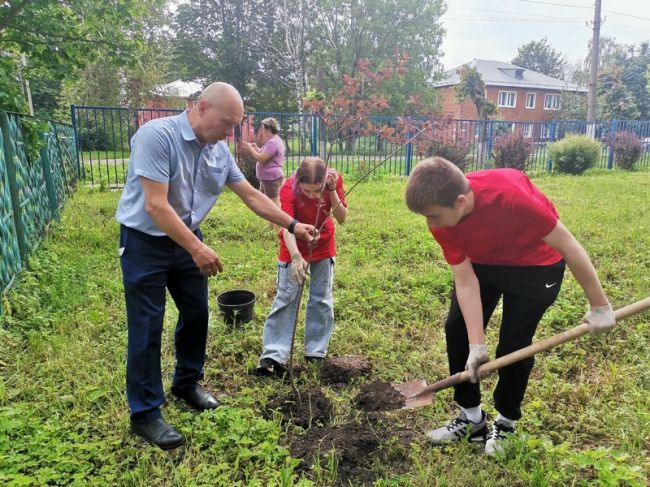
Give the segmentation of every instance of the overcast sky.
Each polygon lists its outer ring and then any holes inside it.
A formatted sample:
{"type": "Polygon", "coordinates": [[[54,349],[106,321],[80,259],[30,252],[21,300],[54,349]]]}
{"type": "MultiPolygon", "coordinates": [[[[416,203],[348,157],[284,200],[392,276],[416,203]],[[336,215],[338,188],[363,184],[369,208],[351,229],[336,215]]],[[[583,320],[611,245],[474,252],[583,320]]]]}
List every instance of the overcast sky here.
{"type": "MultiPolygon", "coordinates": [[[[593,18],[593,0],[447,0],[447,11],[442,17],[443,26],[447,30],[442,46],[444,53],[442,61],[446,70],[470,61],[474,58],[509,62],[516,55],[518,47],[524,43],[546,37],[551,45],[562,53],[568,62],[586,58],[589,41],[592,37],[591,22],[593,18]]],[[[650,39],[650,0],[602,0],[602,15],[605,20],[601,27],[601,35],[613,37],[620,43],[635,44],[650,39]]]]}

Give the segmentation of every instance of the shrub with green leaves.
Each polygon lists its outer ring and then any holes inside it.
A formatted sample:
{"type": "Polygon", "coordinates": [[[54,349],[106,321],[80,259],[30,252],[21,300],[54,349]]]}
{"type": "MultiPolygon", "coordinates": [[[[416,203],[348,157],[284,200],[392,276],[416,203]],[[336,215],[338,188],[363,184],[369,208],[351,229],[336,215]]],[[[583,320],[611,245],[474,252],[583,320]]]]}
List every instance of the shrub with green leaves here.
{"type": "Polygon", "coordinates": [[[259,186],[259,181],[256,175],[256,168],[257,162],[247,150],[243,146],[242,142],[246,141],[257,142],[257,137],[256,132],[252,123],[242,124],[240,135],[240,140],[236,148],[236,162],[248,182],[256,188],[259,186]]]}
{"type": "Polygon", "coordinates": [[[644,147],[643,140],[632,133],[624,131],[625,132],[618,132],[609,137],[609,143],[614,151],[614,160],[617,166],[625,170],[633,170],[637,161],[638,161],[643,153],[644,147]]]}
{"type": "Polygon", "coordinates": [[[514,168],[523,171],[527,169],[529,158],[533,149],[533,143],[531,139],[526,137],[520,129],[516,131],[507,133],[496,138],[493,145],[493,155],[495,167],[502,168],[514,168]]]}
{"type": "Polygon", "coordinates": [[[602,148],[601,144],[587,136],[583,135],[570,135],[548,146],[548,152],[556,171],[569,174],[579,174],[594,166],[601,154],[602,148]]]}
{"type": "Polygon", "coordinates": [[[446,159],[454,164],[464,171],[466,166],[466,160],[471,147],[467,141],[453,137],[446,133],[441,134],[436,134],[432,137],[430,146],[427,152],[427,156],[437,156],[446,159]]]}

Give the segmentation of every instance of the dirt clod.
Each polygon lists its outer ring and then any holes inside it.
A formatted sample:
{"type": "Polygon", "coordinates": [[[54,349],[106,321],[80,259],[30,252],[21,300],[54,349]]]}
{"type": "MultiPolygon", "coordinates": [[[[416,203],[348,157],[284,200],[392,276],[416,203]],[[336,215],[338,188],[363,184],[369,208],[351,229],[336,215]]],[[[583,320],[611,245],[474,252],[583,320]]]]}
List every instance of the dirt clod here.
{"type": "Polygon", "coordinates": [[[280,410],[284,422],[290,422],[298,426],[305,428],[310,428],[314,426],[320,426],[328,424],[331,420],[332,408],[330,400],[324,395],[320,389],[311,389],[300,392],[301,403],[299,404],[292,392],[282,397],[276,398],[270,401],[267,407],[266,416],[272,417],[273,411],[280,410]]]}
{"type": "Polygon", "coordinates": [[[353,355],[333,357],[326,358],[321,368],[321,381],[325,384],[348,384],[353,378],[362,377],[369,375],[372,369],[372,365],[370,361],[364,357],[353,355]]]}
{"type": "Polygon", "coordinates": [[[363,387],[358,395],[355,397],[354,402],[359,409],[366,411],[385,411],[399,409],[405,405],[405,397],[399,392],[392,387],[390,383],[376,381],[363,387]]]}

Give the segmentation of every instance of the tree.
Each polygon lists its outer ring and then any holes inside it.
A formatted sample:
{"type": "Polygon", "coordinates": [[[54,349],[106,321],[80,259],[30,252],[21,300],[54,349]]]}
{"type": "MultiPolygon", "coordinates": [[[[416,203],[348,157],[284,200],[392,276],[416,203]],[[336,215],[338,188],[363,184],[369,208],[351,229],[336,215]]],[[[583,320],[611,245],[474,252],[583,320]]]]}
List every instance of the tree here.
{"type": "Polygon", "coordinates": [[[377,61],[391,57],[397,52],[409,52],[412,58],[407,80],[384,86],[394,114],[406,110],[408,96],[418,91],[431,98],[430,82],[437,70],[443,31],[438,19],[444,10],[443,0],[354,0],[279,0],[273,3],[262,0],[190,0],[178,8],[173,27],[176,37],[176,58],[184,79],[222,80],[230,82],[240,90],[248,107],[268,110],[274,105],[300,110],[306,94],[312,87],[331,96],[339,91],[343,75],[354,76],[358,59],[369,58],[377,61]]]}
{"type": "MultiPolygon", "coordinates": [[[[603,37],[600,43],[601,49],[599,65],[598,97],[597,101],[599,118],[625,118],[650,119],[650,94],[647,89],[648,77],[647,73],[650,66],[650,47],[646,41],[637,45],[628,45],[619,43],[612,37],[603,37]]],[[[588,74],[590,65],[588,56],[583,63],[579,62],[572,66],[570,73],[570,80],[575,83],[585,85],[588,81],[588,74]]]]}
{"type": "Polygon", "coordinates": [[[410,56],[408,73],[403,77],[383,86],[384,96],[390,100],[390,113],[400,114],[407,110],[406,99],[418,93],[426,97],[432,96],[431,81],[439,69],[440,48],[444,31],[440,23],[445,7],[441,0],[372,0],[358,1],[336,0],[321,0],[315,10],[316,20],[311,38],[319,39],[321,43],[310,58],[311,76],[316,82],[316,89],[332,96],[340,89],[343,75],[355,76],[357,72],[357,62],[363,58],[372,60],[372,68],[380,68],[378,61],[392,57],[397,52],[408,52],[410,56]]]}
{"type": "Polygon", "coordinates": [[[266,78],[292,89],[296,108],[300,113],[303,108],[303,101],[309,88],[307,60],[314,48],[314,44],[309,35],[313,26],[311,13],[316,6],[312,0],[278,0],[274,11],[276,34],[264,39],[258,39],[257,45],[265,54],[262,58],[263,73],[267,73],[266,78]]]}
{"type": "MultiPolygon", "coordinates": [[[[494,102],[487,100],[486,93],[485,84],[480,74],[476,68],[468,65],[464,65],[458,71],[460,78],[460,82],[454,88],[458,102],[462,103],[468,96],[477,109],[478,118],[481,120],[486,120],[491,116],[497,114],[497,108],[494,102]]],[[[478,157],[481,162],[489,155],[486,142],[487,134],[487,128],[486,124],[481,124],[478,136],[479,136],[478,157]]]]}
{"type": "MultiPolygon", "coordinates": [[[[208,82],[218,80],[230,83],[240,91],[247,105],[259,105],[261,101],[256,95],[256,88],[269,82],[275,84],[279,76],[272,76],[268,71],[278,69],[291,69],[272,53],[265,52],[260,46],[270,43],[277,43],[278,30],[276,24],[275,3],[258,0],[191,0],[179,6],[173,22],[175,64],[180,67],[181,77],[188,80],[201,80],[208,82]],[[266,64],[263,69],[262,63],[266,56],[266,64]]],[[[292,92],[278,86],[277,95],[293,99],[292,92]]]]}
{"type": "MultiPolygon", "coordinates": [[[[4,56],[18,60],[23,53],[27,59],[27,68],[19,72],[17,62],[3,64],[11,71],[0,87],[0,92],[14,92],[15,85],[20,83],[20,77],[29,79],[34,89],[34,99],[37,103],[36,109],[45,107],[43,115],[49,116],[54,108],[53,95],[59,91],[62,81],[71,77],[97,58],[102,50],[120,58],[125,62],[137,57],[142,39],[141,33],[144,29],[144,20],[151,7],[162,3],[162,0],[122,0],[118,2],[98,2],[90,0],[68,0],[64,2],[54,2],[46,0],[17,0],[0,4],[0,44],[3,48],[4,56]]],[[[2,97],[1,109],[26,112],[25,99],[2,97]]]]}
{"type": "Polygon", "coordinates": [[[604,118],[629,119],[650,119],[650,95],[647,90],[647,82],[646,73],[650,65],[650,46],[647,41],[636,45],[629,45],[617,44],[612,40],[609,47],[606,62],[603,66],[599,75],[599,83],[598,100],[600,116],[604,118]]]}
{"type": "Polygon", "coordinates": [[[457,71],[460,77],[460,81],[454,88],[457,100],[461,104],[468,96],[475,106],[480,120],[486,120],[492,115],[496,114],[497,108],[495,104],[487,99],[486,94],[485,84],[480,74],[476,68],[468,65],[464,65],[457,71]]]}
{"type": "Polygon", "coordinates": [[[531,41],[519,47],[517,55],[511,62],[512,64],[556,78],[563,79],[566,67],[566,63],[563,59],[561,53],[553,48],[548,41],[546,37],[538,41],[531,41]]]}
{"type": "Polygon", "coordinates": [[[564,120],[585,120],[587,115],[587,99],[585,95],[566,91],[561,94],[561,110],[558,118],[564,120]]]}
{"type": "Polygon", "coordinates": [[[606,120],[631,120],[638,119],[641,113],[639,108],[639,104],[632,90],[624,81],[624,68],[619,66],[607,69],[599,78],[599,118],[606,120]]]}
{"type": "Polygon", "coordinates": [[[120,64],[120,83],[122,95],[121,105],[131,108],[142,107],[157,94],[157,87],[167,82],[177,79],[172,55],[173,47],[169,32],[170,17],[165,5],[161,4],[151,8],[148,16],[151,27],[143,34],[143,48],[140,55],[132,62],[125,66],[120,64]]]}

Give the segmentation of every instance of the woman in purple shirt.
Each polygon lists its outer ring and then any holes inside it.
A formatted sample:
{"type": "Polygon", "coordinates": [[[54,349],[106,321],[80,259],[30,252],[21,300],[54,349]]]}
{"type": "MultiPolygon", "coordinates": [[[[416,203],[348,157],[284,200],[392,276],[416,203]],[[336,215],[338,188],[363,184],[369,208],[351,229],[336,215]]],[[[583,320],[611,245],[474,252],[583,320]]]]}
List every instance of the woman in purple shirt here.
{"type": "Polygon", "coordinates": [[[273,118],[266,118],[262,121],[258,131],[259,141],[263,144],[260,149],[256,144],[247,141],[243,143],[245,148],[257,162],[256,167],[256,175],[260,182],[260,191],[265,194],[279,206],[279,190],[283,181],[283,167],[285,151],[284,143],[278,134],[279,130],[279,124],[277,120],[273,118]]]}

